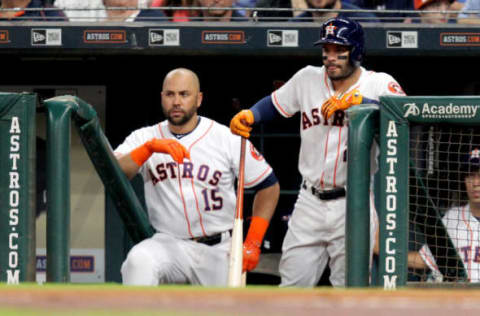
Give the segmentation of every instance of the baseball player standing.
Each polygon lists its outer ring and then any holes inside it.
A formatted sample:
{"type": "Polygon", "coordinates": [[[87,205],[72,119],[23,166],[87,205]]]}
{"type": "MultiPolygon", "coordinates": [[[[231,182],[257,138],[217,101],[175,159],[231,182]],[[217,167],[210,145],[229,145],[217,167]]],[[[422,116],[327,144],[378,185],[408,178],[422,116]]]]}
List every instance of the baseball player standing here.
{"type": "MultiPolygon", "coordinates": [[[[178,68],[168,73],[164,80],[162,91],[162,108],[167,120],[155,125],[139,129],[130,134],[115,151],[119,164],[129,179],[140,172],[144,181],[145,195],[149,219],[156,232],[154,236],[139,243],[131,249],[121,268],[123,283],[129,285],[157,285],[161,283],[186,283],[210,286],[227,286],[230,244],[235,212],[236,197],[234,183],[239,170],[240,137],[231,134],[227,127],[207,118],[196,115],[202,101],[198,76],[188,69],[178,68]]],[[[258,264],[261,243],[277,203],[279,195],[279,185],[272,169],[251,143],[247,142],[245,166],[245,187],[256,190],[253,206],[253,215],[244,245],[244,270],[251,270],[258,264]]]]}
{"type": "MultiPolygon", "coordinates": [[[[443,217],[442,221],[447,230],[448,235],[456,249],[458,254],[462,260],[470,282],[480,282],[480,150],[477,148],[461,159],[462,163],[461,169],[463,181],[462,193],[466,193],[468,200],[467,204],[450,208],[443,217]]],[[[410,251],[408,255],[408,266],[412,268],[423,269],[427,267],[433,272],[432,278],[436,281],[442,281],[443,277],[438,267],[435,259],[429,247],[425,244],[418,252],[414,251],[410,251]]]]}
{"type": "MultiPolygon", "coordinates": [[[[281,286],[295,286],[310,287],[317,284],[328,262],[331,270],[330,282],[335,286],[345,285],[345,226],[346,206],[345,199],[347,139],[348,133],[344,110],[351,106],[363,103],[377,103],[381,95],[405,95],[400,86],[390,75],[366,70],[360,66],[364,53],[364,33],[359,23],[345,18],[334,18],[326,21],[321,28],[321,38],[314,44],[322,46],[323,67],[307,66],[300,70],[284,85],[270,95],[262,99],[251,108],[237,113],[230,122],[231,132],[248,138],[253,124],[263,123],[281,116],[288,118],[299,112],[301,116],[300,123],[301,144],[298,167],[303,179],[300,190],[282,247],[282,256],[280,262],[281,286]]],[[[375,226],[372,222],[371,240],[373,245],[375,226]]]]}

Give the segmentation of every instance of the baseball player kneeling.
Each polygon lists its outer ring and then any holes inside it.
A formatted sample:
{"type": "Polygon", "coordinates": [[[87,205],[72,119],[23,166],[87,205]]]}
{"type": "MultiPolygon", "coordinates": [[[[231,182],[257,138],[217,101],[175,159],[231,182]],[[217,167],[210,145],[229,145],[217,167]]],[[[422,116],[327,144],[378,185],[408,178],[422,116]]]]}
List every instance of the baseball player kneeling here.
{"type": "MultiPolygon", "coordinates": [[[[235,212],[236,198],[234,183],[239,170],[240,148],[240,137],[231,134],[228,127],[196,114],[203,97],[197,75],[188,69],[178,68],[168,73],[164,80],[162,91],[162,108],[167,120],[155,125],[139,129],[130,134],[115,151],[119,164],[127,176],[132,179],[139,172],[144,179],[145,196],[149,219],[156,232],[154,236],[139,243],[131,249],[121,268],[123,283],[129,285],[157,285],[163,283],[185,283],[210,286],[227,286],[230,244],[235,212]]],[[[245,162],[245,187],[256,191],[253,207],[253,215],[244,245],[243,264],[244,272],[255,268],[259,260],[261,244],[279,198],[279,184],[270,166],[248,141],[245,162]]]]}

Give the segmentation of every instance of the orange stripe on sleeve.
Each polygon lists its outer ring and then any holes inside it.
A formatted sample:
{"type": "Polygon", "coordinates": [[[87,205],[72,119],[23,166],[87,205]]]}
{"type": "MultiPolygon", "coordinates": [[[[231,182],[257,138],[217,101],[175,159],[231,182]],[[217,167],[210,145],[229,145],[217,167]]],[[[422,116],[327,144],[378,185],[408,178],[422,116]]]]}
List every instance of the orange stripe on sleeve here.
{"type": "Polygon", "coordinates": [[[245,187],[249,186],[253,186],[263,178],[265,174],[271,170],[271,168],[269,165],[268,168],[258,177],[252,181],[244,184],[245,187]]]}
{"type": "Polygon", "coordinates": [[[276,91],[272,93],[274,103],[273,101],[273,103],[276,108],[283,116],[288,117],[292,117],[293,115],[287,112],[280,104],[277,99],[276,95],[276,91]]]}

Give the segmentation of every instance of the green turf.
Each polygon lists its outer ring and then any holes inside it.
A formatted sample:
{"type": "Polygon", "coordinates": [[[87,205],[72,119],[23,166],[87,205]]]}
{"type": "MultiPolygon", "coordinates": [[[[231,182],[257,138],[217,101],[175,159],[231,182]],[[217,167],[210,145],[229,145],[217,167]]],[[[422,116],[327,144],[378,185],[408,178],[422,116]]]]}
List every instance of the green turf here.
{"type": "Polygon", "coordinates": [[[0,308],[0,315],[5,316],[66,316],[64,315],[73,316],[109,316],[113,315],[118,316],[228,316],[227,314],[215,313],[188,312],[166,311],[159,312],[151,311],[117,311],[113,312],[110,310],[86,310],[84,309],[76,311],[68,310],[68,313],[64,310],[46,310],[27,308],[0,308]]]}

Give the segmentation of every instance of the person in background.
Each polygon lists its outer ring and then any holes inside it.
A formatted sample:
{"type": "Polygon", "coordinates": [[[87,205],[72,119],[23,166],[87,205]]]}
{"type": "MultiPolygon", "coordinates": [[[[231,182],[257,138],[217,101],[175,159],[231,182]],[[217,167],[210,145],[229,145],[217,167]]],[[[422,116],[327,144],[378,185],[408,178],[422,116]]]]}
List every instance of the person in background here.
{"type": "Polygon", "coordinates": [[[170,21],[177,22],[187,22],[193,20],[197,18],[199,14],[196,10],[175,9],[175,7],[190,7],[194,6],[194,0],[153,0],[151,7],[172,7],[174,8],[168,10],[164,10],[165,15],[169,18],[170,21]]]}
{"type": "MultiPolygon", "coordinates": [[[[451,11],[461,11],[463,8],[465,4],[466,0],[457,0],[455,1],[454,1],[450,4],[449,9],[451,11]]],[[[458,15],[457,13],[454,13],[450,14],[450,19],[457,19],[458,15]]]]}
{"type": "Polygon", "coordinates": [[[233,7],[233,0],[197,0],[200,7],[205,8],[199,11],[199,17],[204,21],[217,21],[221,22],[236,21],[248,21],[248,18],[236,10],[227,9],[233,7]],[[222,8],[220,9],[208,9],[210,8],[222,8]]]}
{"type": "Polygon", "coordinates": [[[350,0],[350,3],[364,9],[371,10],[375,10],[379,12],[374,13],[380,18],[382,22],[403,22],[407,23],[411,22],[412,13],[388,13],[384,11],[393,10],[409,10],[413,11],[413,4],[412,0],[350,0]]]}
{"type": "Polygon", "coordinates": [[[480,1],[476,0],[466,0],[464,6],[462,10],[458,16],[458,18],[457,22],[461,24],[480,24],[480,13],[468,13],[468,11],[480,11],[480,1]]]}
{"type": "MultiPolygon", "coordinates": [[[[256,6],[257,2],[257,0],[236,0],[234,3],[234,7],[237,8],[253,8],[256,6]]],[[[251,15],[252,11],[250,10],[237,10],[239,13],[247,17],[251,15]]]]}
{"type": "Polygon", "coordinates": [[[272,9],[276,8],[287,9],[292,9],[293,5],[291,0],[258,0],[256,6],[260,10],[256,10],[253,14],[255,18],[257,18],[262,21],[287,21],[293,17],[293,11],[289,10],[261,10],[263,9],[272,9]]]}
{"type": "MultiPolygon", "coordinates": [[[[430,24],[452,23],[455,21],[450,19],[448,13],[434,12],[425,12],[428,11],[448,11],[452,0],[414,0],[414,9],[419,11],[419,23],[430,24]]],[[[415,23],[418,20],[414,20],[415,23]]]]}
{"type": "Polygon", "coordinates": [[[142,9],[141,3],[145,9],[145,1],[137,0],[103,0],[103,4],[106,9],[106,21],[131,22],[140,22],[144,21],[163,22],[167,20],[167,18],[164,13],[160,10],[146,10],[142,9]],[[110,7],[125,7],[125,10],[107,9],[110,7]]]}
{"type": "Polygon", "coordinates": [[[37,10],[30,10],[0,11],[0,20],[19,21],[24,21],[28,20],[33,21],[64,21],[68,20],[64,12],[60,10],[47,10],[43,11],[42,8],[51,8],[54,6],[46,5],[40,0],[2,0],[0,7],[2,9],[14,9],[12,8],[21,9],[23,8],[28,9],[39,9],[37,10]]]}
{"type": "Polygon", "coordinates": [[[92,22],[101,21],[106,18],[106,14],[102,0],[84,0],[80,1],[76,0],[55,0],[54,5],[59,8],[62,8],[70,21],[75,22],[92,22]]]}
{"type": "MultiPolygon", "coordinates": [[[[359,22],[379,22],[378,18],[375,14],[366,12],[347,12],[325,11],[306,11],[291,19],[290,21],[299,22],[306,22],[317,21],[322,22],[330,18],[346,18],[358,21],[359,22]]],[[[361,10],[361,8],[347,2],[339,0],[306,0],[307,4],[310,9],[319,9],[342,10],[361,10]]]]}
{"type": "MultiPolygon", "coordinates": [[[[468,154],[464,154],[461,159],[460,174],[462,186],[460,191],[462,195],[467,195],[463,199],[468,201],[462,205],[453,207],[448,210],[442,218],[442,221],[447,230],[448,235],[456,249],[468,275],[468,281],[473,282],[480,282],[480,148],[475,148],[468,154]]],[[[408,256],[408,265],[410,268],[421,269],[429,268],[432,273],[431,277],[434,281],[441,282],[443,278],[435,259],[429,247],[425,244],[419,251],[409,251],[408,256]]]]}
{"type": "Polygon", "coordinates": [[[449,9],[452,10],[457,11],[461,11],[463,8],[467,0],[457,0],[452,2],[449,9]]]}
{"type": "Polygon", "coordinates": [[[301,11],[293,11],[294,8],[303,2],[303,8],[307,8],[305,0],[258,0],[256,6],[259,10],[254,11],[254,16],[260,20],[265,21],[287,21],[295,16],[295,12],[297,12],[297,16],[301,11]],[[291,10],[261,10],[264,9],[276,9],[274,8],[289,9],[291,10]]]}

